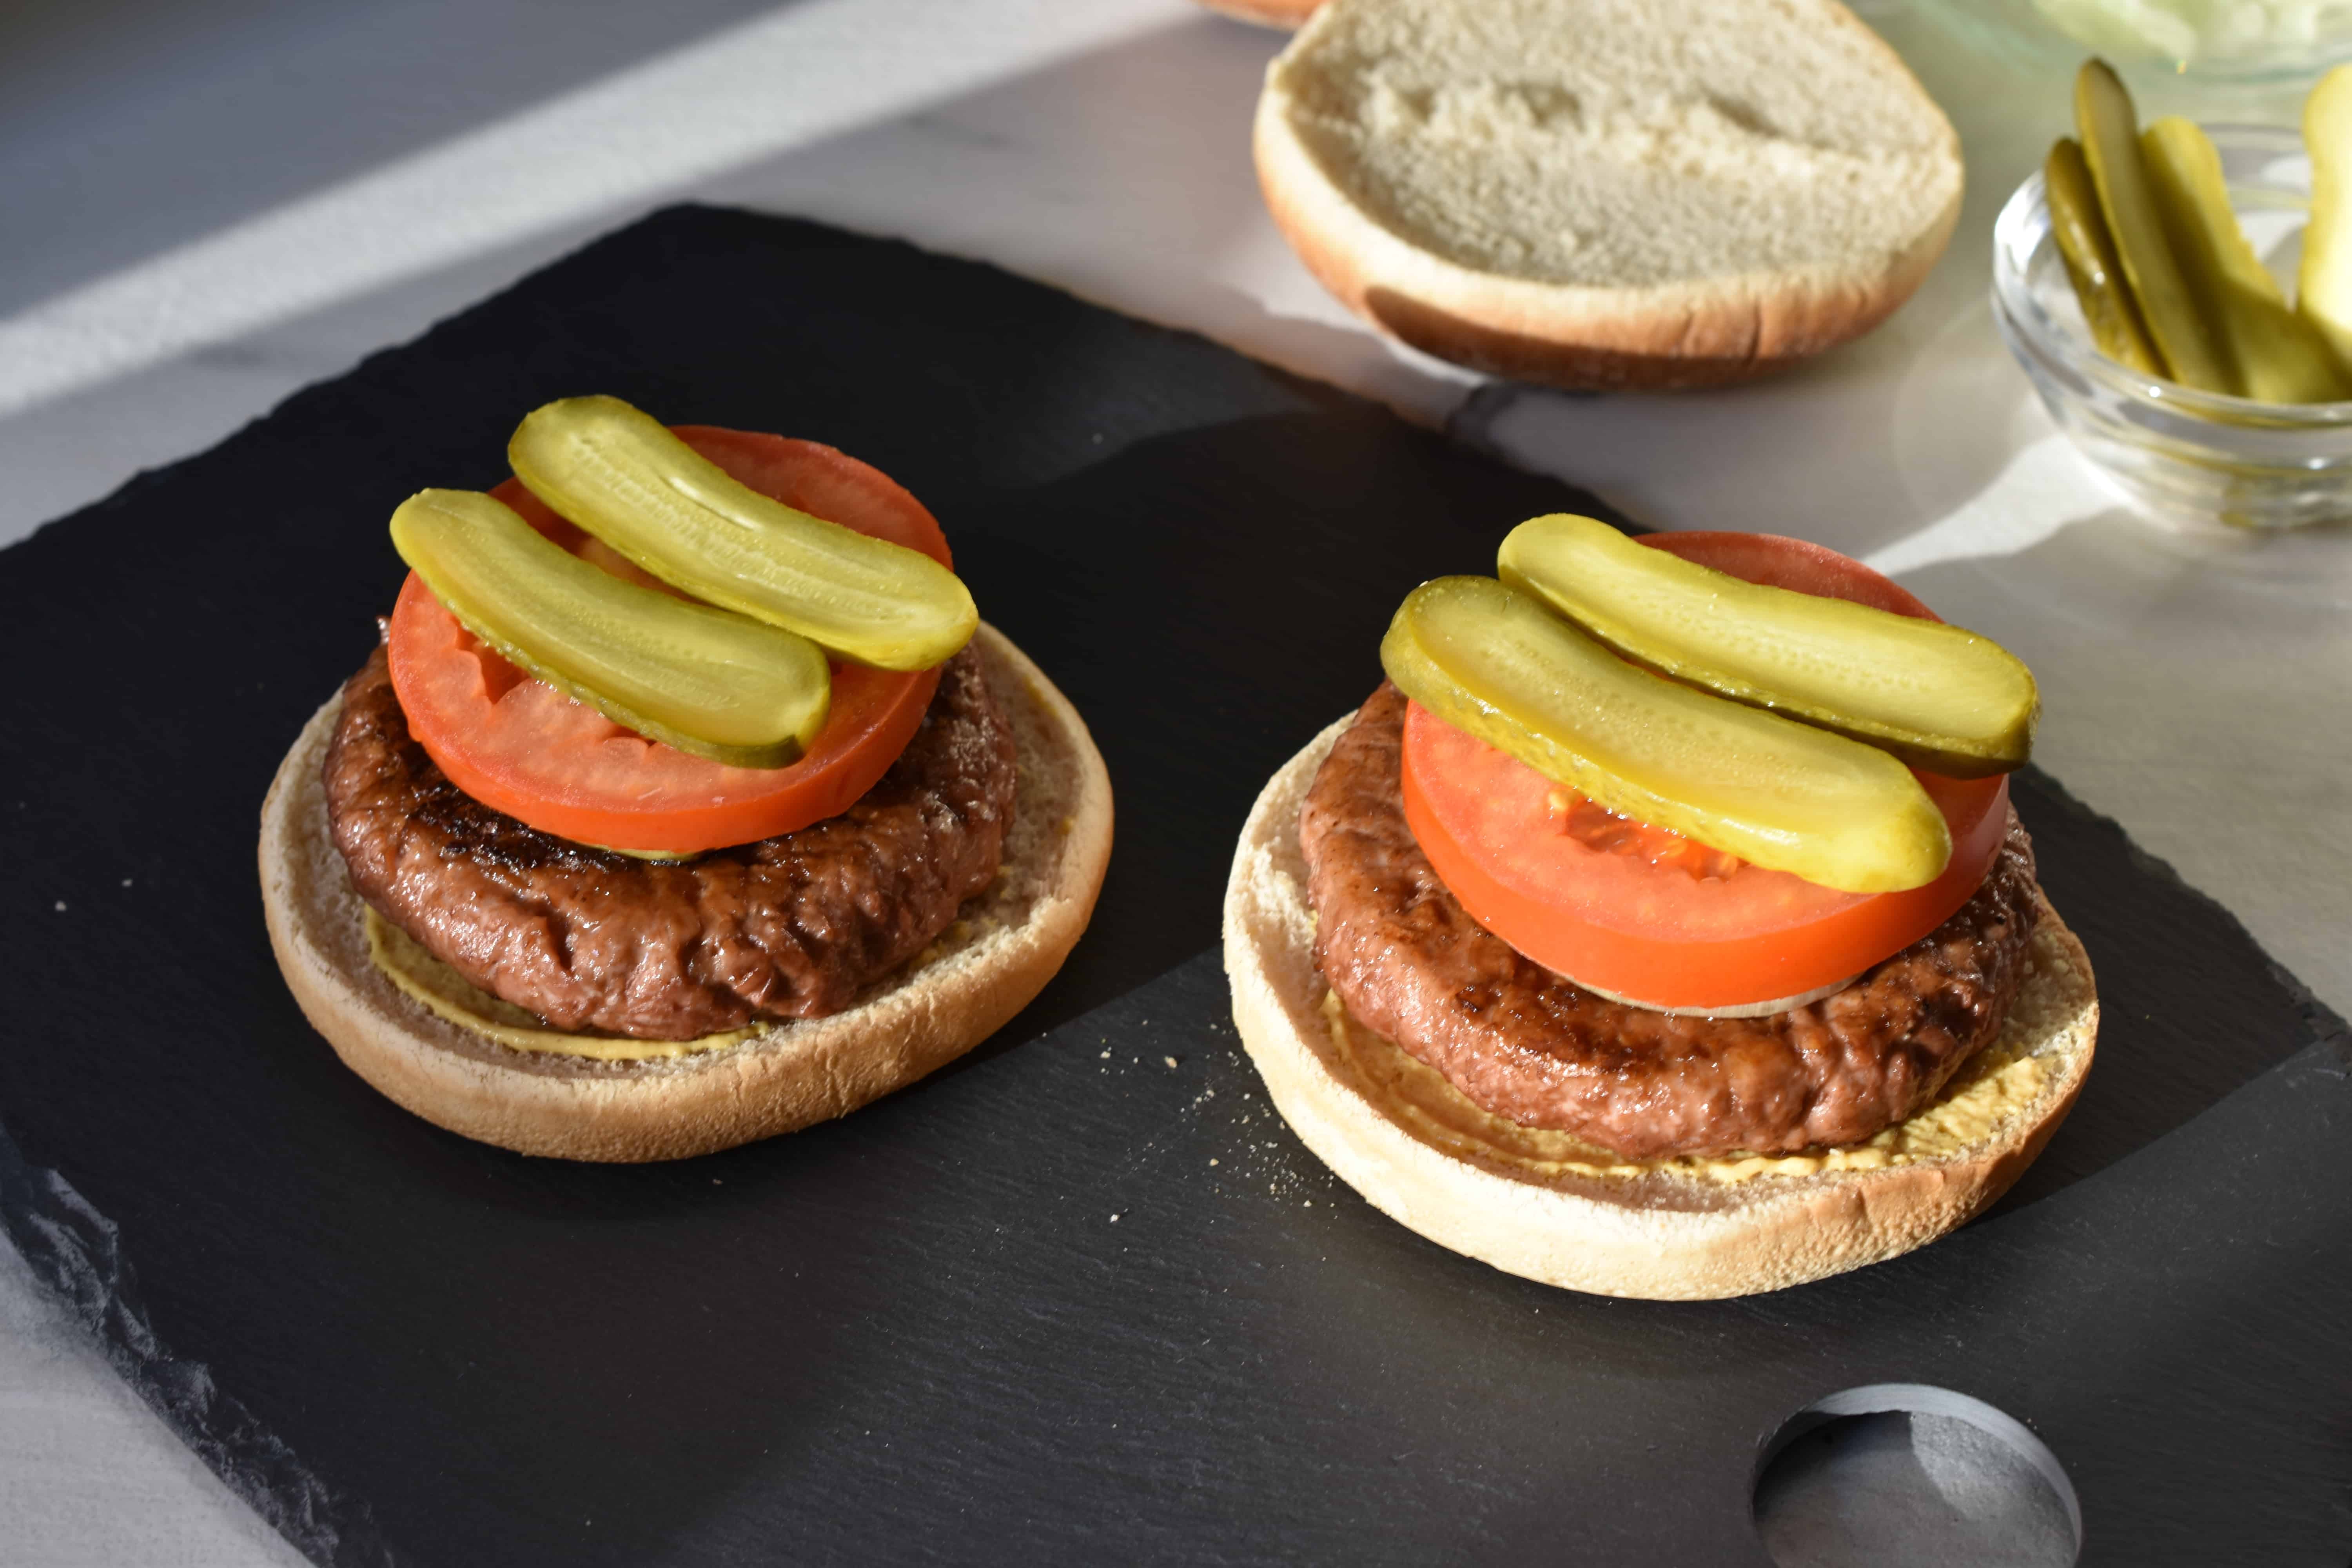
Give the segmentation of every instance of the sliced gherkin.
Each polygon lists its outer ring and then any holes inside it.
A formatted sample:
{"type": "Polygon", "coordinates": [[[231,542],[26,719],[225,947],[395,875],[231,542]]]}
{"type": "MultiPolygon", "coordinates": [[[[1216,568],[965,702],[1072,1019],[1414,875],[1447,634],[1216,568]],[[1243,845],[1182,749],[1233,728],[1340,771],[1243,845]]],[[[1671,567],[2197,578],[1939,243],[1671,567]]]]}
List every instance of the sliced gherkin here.
{"type": "Polygon", "coordinates": [[[740,483],[649,416],[615,397],[588,396],[549,403],[525,417],[509,442],[509,456],[516,476],[552,509],[665,581],[698,597],[795,632],[851,661],[901,672],[934,667],[960,649],[977,629],[978,615],[970,593],[955,574],[926,554],[793,510],[740,483]]]}
{"type": "Polygon", "coordinates": [[[2352,385],[2327,344],[2311,323],[2288,308],[2282,290],[2245,238],[2229,198],[2220,154],[2200,126],[2174,115],[2155,121],[2141,134],[2142,153],[2165,233],[2177,262],[2235,365],[2245,396],[2282,403],[2329,402],[2352,396],[2352,385]]]}
{"type": "Polygon", "coordinates": [[[623,581],[556,546],[496,499],[479,492],[426,489],[404,501],[394,513],[390,531],[399,553],[466,627],[523,669],[631,729],[694,754],[742,767],[780,768],[801,758],[824,725],[830,703],[830,672],[824,652],[806,638],[755,620],[623,581]]]}
{"type": "Polygon", "coordinates": [[[1627,658],[1726,698],[1780,712],[1893,752],[1913,765],[1950,776],[1975,777],[2012,770],[2027,761],[2038,717],[2038,688],[2027,666],[1995,642],[1961,628],[1836,599],[1756,584],[1645,545],[1591,518],[1557,514],[1526,521],[1508,534],[1498,553],[1499,575],[1627,658]]]}
{"type": "Polygon", "coordinates": [[[1942,873],[1952,851],[1948,824],[1911,773],[1886,752],[1669,681],[1626,662],[1528,597],[1491,578],[1447,577],[1422,584],[1401,605],[1381,645],[1382,664],[1401,689],[1439,717],[1615,811],[1832,889],[1874,894],[1922,886],[1942,873]]]}
{"type": "Polygon", "coordinates": [[[2312,165],[2311,217],[2305,234],[2298,279],[2297,310],[2323,334],[2342,363],[2352,368],[2352,67],[2338,66],[2324,76],[2306,99],[2303,114],[2303,135],[2312,165]]]}
{"type": "Polygon", "coordinates": [[[2169,373],[2145,328],[2099,205],[2096,191],[2079,142],[2062,137],[2053,146],[2044,164],[2044,183],[2053,231],[2079,302],[2100,351],[2142,375],[2169,378],[2169,373]]]}
{"type": "Polygon", "coordinates": [[[2146,326],[2178,382],[2210,392],[2242,395],[2243,388],[2224,345],[2218,342],[2168,247],[2142,152],[2136,110],[2126,88],[2104,61],[2094,59],[2084,63],[2076,78],[2075,110],[2082,146],[2098,194],[2101,209],[2146,326]]]}

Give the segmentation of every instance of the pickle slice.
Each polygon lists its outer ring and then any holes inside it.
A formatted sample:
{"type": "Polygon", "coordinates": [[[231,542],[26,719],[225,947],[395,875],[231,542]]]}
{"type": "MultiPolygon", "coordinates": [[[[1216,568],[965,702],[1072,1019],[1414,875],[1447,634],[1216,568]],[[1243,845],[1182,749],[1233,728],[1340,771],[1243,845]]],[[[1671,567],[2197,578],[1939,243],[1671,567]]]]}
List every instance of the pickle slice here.
{"type": "Polygon", "coordinates": [[[2168,244],[2144,161],[2134,105],[2124,84],[2103,60],[2085,60],[2076,78],[2075,110],[2082,146],[2100,199],[2101,209],[2144,321],[2176,380],[2201,390],[2233,395],[2243,393],[2236,372],[2203,314],[2168,244]]]}
{"type": "Polygon", "coordinates": [[[2053,234],[2078,300],[2100,351],[2144,376],[2169,377],[2169,372],[2146,331],[2099,206],[2095,188],[2078,142],[2063,137],[2053,143],[2044,165],[2045,192],[2053,234]]]}
{"type": "Polygon", "coordinates": [[[2297,310],[2321,332],[2342,364],[2352,368],[2352,67],[2338,66],[2325,75],[2305,100],[2302,132],[2312,166],[2311,218],[2305,233],[2298,279],[2297,310]]]}
{"type": "Polygon", "coordinates": [[[830,709],[830,671],[816,645],[791,632],[624,581],[561,549],[493,497],[477,492],[427,489],[401,503],[390,523],[397,552],[467,629],[522,668],[626,727],[694,754],[743,767],[775,768],[795,762],[816,739],[830,709]]]}
{"type": "Polygon", "coordinates": [[[962,581],[928,555],[794,510],[743,486],[646,414],[615,398],[591,395],[550,403],[526,416],[509,442],[509,457],[516,476],[551,508],[661,579],[707,601],[791,630],[852,661],[899,672],[931,668],[961,648],[977,628],[977,610],[962,581]]]}
{"type": "Polygon", "coordinates": [[[2352,395],[2352,386],[2316,330],[2288,308],[2280,287],[2253,252],[2231,205],[2220,154],[2201,129],[2182,117],[2156,120],[2141,134],[2142,153],[2164,229],[2176,259],[2233,361],[2245,395],[2272,403],[2334,402],[2352,395]]]}
{"type": "Polygon", "coordinates": [[[1437,716],[1615,811],[1832,889],[1869,893],[1921,887],[1941,874],[1952,852],[1948,825],[1912,773],[1885,751],[1663,679],[1619,658],[1527,596],[1489,577],[1447,577],[1422,584],[1401,605],[1381,647],[1383,665],[1399,688],[1437,716]]]}
{"type": "Polygon", "coordinates": [[[2011,770],[2027,761],[2038,716],[2038,689],[2028,667],[1996,643],[1961,628],[1835,599],[1749,583],[1640,543],[1591,518],[1556,513],[1522,523],[1507,537],[1497,555],[1501,580],[1544,603],[1624,657],[1725,698],[1774,710],[1890,752],[1912,765],[1953,777],[1978,777],[2011,770]]]}

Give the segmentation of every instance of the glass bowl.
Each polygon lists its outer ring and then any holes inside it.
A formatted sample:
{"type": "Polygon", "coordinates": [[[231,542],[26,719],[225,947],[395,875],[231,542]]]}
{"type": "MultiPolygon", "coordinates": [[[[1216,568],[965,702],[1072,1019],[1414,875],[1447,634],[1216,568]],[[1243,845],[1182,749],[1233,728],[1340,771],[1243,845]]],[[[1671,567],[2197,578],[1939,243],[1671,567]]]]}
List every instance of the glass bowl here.
{"type": "Polygon", "coordinates": [[[1914,6],[1975,45],[2024,65],[2074,67],[2089,52],[2102,55],[2128,74],[2183,76],[2218,85],[2259,86],[2308,82],[2334,65],[2352,58],[2352,0],[2311,0],[2289,6],[2273,0],[1912,0],[1914,6]]]}
{"type": "MultiPolygon", "coordinates": [[[[2352,518],[2352,402],[2301,405],[2275,404],[2213,394],[2141,375],[2096,351],[2052,232],[2042,176],[2037,172],[2012,195],[1996,221],[1992,307],[2000,332],[2054,419],[2082,452],[2136,500],[2164,518],[2273,530],[2352,518]]],[[[2281,127],[2210,125],[2205,128],[2221,155],[2231,200],[2258,255],[2290,279],[2308,208],[2309,165],[2297,131],[2281,127]]]]}

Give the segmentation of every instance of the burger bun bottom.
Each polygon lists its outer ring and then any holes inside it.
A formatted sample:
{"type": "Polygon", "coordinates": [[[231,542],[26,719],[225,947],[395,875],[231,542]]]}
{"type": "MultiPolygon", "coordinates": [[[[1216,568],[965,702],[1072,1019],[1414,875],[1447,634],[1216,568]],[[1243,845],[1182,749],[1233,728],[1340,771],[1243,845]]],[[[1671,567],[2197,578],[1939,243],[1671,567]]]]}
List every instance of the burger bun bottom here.
{"type": "Polygon", "coordinates": [[[1334,1046],[1314,952],[1314,921],[1297,831],[1301,807],[1318,768],[1349,720],[1340,720],[1296,756],[1266,784],[1243,830],[1224,906],[1224,952],[1238,1031],[1276,1106],[1308,1149],[1375,1206],[1423,1237],[1514,1274],[1582,1292],[1662,1300],[1717,1299],[1779,1289],[1891,1258],[1946,1235],[1992,1203],[2038,1154],[2076,1100],[2093,1058],[2098,1013],[2090,964],[2080,944],[2044,901],[2025,980],[2011,1013],[2009,1039],[2040,1064],[2039,1088],[1979,1140],[1946,1156],[1907,1163],[1718,1183],[1681,1174],[1563,1174],[1539,1181],[1490,1167],[1416,1133],[1384,1104],[1383,1091],[1334,1046]]]}
{"type": "Polygon", "coordinates": [[[837,1015],[780,1024],[739,1044],[691,1054],[614,1062],[512,1048],[436,1016],[397,988],[371,960],[360,900],[329,831],[320,768],[341,708],[338,698],[312,717],[279,768],[263,807],[258,859],[268,932],[284,976],[305,1014],[347,1065],[393,1100],[445,1129],[524,1153],[601,1162],[663,1161],[720,1150],[840,1116],[933,1071],[986,1038],[1018,1013],[1058,970],[1090,919],[1112,844],[1112,802],[1106,768],[1076,711],[1026,657],[991,626],[976,636],[988,681],[1012,723],[1020,764],[1016,811],[998,881],[961,909],[955,925],[913,962],[837,1015]]]}

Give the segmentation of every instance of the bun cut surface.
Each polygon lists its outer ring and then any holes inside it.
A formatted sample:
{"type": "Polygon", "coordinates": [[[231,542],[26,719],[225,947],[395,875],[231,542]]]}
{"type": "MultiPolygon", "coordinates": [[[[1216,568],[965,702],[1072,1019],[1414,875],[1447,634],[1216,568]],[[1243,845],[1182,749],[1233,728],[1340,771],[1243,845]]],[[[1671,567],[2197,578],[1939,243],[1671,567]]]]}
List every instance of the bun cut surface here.
{"type": "Polygon", "coordinates": [[[1028,658],[985,625],[972,642],[988,688],[1010,725],[1018,768],[1017,803],[996,880],[964,903],[948,930],[902,966],[866,987],[845,1010],[761,1028],[738,1043],[627,1057],[630,1042],[596,1038],[597,1056],[517,1048],[425,1007],[371,961],[363,905],[331,833],[320,769],[338,721],[340,699],[319,710],[282,763],[263,808],[259,863],[268,931],[282,971],[306,1015],[350,1067],[399,1104],[453,1131],[528,1153],[600,1161],[666,1160],[723,1149],[844,1114],[943,1066],[1009,1022],[1058,969],[1089,920],[1110,850],[1113,812],[1107,772],[1078,714],[1028,658]]]}
{"type": "Polygon", "coordinates": [[[1276,1107],[1307,1147],[1378,1208],[1433,1241],[1527,1278],[1591,1293],[1664,1299],[1712,1299],[1780,1289],[1890,1258],[1946,1234],[1997,1199],[2032,1160],[2073,1106],[2092,1060],[2098,1010],[2087,956],[2055,912],[2042,900],[2016,994],[1998,1037],[1913,1116],[1862,1143],[1787,1155],[1633,1159],[1486,1112],[1434,1072],[1345,1013],[1316,963],[1316,920],[1298,829],[1309,786],[1353,716],[1328,728],[1269,781],[1244,829],[1227,890],[1223,938],[1237,1026],[1276,1107]]]}
{"type": "Polygon", "coordinates": [[[1912,293],[1943,249],[1958,215],[1963,176],[1956,132],[1891,48],[1833,0],[1328,0],[1269,68],[1254,132],[1256,163],[1270,211],[1310,270],[1348,306],[1419,350],[1499,375],[1575,387],[1697,387],[1760,375],[1868,331],[1912,293]]]}

